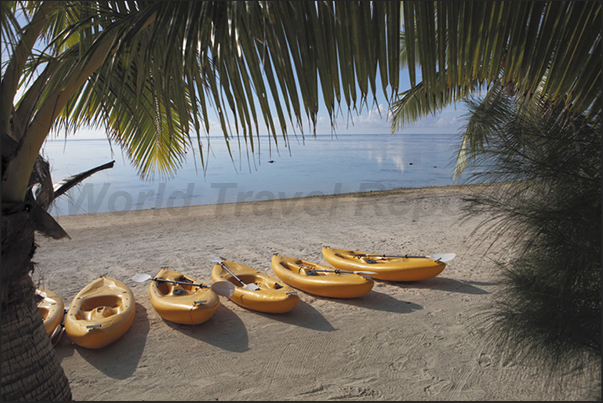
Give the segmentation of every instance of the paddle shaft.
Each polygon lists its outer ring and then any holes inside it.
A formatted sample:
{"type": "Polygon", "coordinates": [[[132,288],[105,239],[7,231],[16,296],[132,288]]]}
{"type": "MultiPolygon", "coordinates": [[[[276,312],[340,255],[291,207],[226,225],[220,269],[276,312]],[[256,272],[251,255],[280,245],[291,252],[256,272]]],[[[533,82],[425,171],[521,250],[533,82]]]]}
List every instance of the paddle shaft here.
{"type": "Polygon", "coordinates": [[[229,273],[238,281],[240,282],[242,286],[246,286],[247,284],[245,283],[232,272],[228,269],[222,261],[218,262],[221,266],[223,268],[229,273]]]}
{"type": "Polygon", "coordinates": [[[157,278],[153,278],[150,280],[161,282],[166,282],[178,284],[185,285],[195,286],[205,288],[209,288],[209,286],[201,284],[196,284],[187,282],[171,280],[157,278]]]}
{"type": "Polygon", "coordinates": [[[353,271],[343,270],[337,269],[333,270],[319,269],[310,269],[316,272],[332,272],[337,274],[341,273],[360,274],[378,274],[376,273],[371,272],[353,271]]]}
{"type": "Polygon", "coordinates": [[[387,255],[369,254],[362,254],[356,256],[371,257],[391,257],[410,258],[431,258],[428,256],[408,255],[387,255]]]}
{"type": "Polygon", "coordinates": [[[301,263],[297,265],[301,268],[299,269],[309,267],[308,272],[314,271],[315,272],[333,272],[337,274],[341,273],[360,274],[370,274],[368,275],[376,274],[378,274],[374,272],[360,271],[353,271],[338,269],[328,270],[330,269],[317,269],[313,267],[310,267],[303,263],[301,263]]]}

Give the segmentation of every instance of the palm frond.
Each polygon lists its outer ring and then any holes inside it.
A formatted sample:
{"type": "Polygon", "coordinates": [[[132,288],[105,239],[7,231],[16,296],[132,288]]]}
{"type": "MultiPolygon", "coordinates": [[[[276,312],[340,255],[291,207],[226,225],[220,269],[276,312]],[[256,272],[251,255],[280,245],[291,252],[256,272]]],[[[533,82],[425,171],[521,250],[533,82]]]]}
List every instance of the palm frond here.
{"type": "Polygon", "coordinates": [[[38,38],[44,30],[47,17],[51,14],[56,5],[49,2],[44,3],[32,8],[33,17],[26,13],[20,18],[31,18],[30,22],[24,27],[17,21],[16,10],[23,12],[22,7],[15,2],[3,2],[1,7],[2,13],[2,26],[3,52],[8,51],[8,60],[2,67],[2,76],[0,97],[0,127],[6,134],[12,136],[17,142],[20,136],[10,129],[11,116],[13,108],[13,100],[17,92],[24,83],[27,77],[21,79],[22,73],[31,60],[33,49],[38,38]]]}
{"type": "Polygon", "coordinates": [[[497,132],[501,130],[505,122],[506,111],[512,111],[516,114],[516,109],[507,95],[503,87],[495,85],[486,94],[483,99],[479,100],[476,98],[466,98],[465,102],[469,105],[469,111],[464,115],[467,121],[457,156],[457,160],[453,180],[462,173],[468,164],[477,159],[479,155],[485,151],[487,147],[489,139],[494,137],[497,132]]]}
{"type": "Polygon", "coordinates": [[[70,67],[48,79],[41,103],[64,83],[66,71],[76,73],[95,50],[107,45],[112,48],[100,67],[90,75],[85,85],[75,92],[61,112],[57,127],[72,130],[77,126],[102,124],[115,140],[124,146],[143,177],[151,177],[155,171],[164,176],[172,176],[180,166],[194,136],[202,136],[207,130],[215,112],[225,138],[241,137],[253,153],[256,149],[262,119],[276,143],[280,134],[286,143],[289,128],[295,127],[304,132],[302,123],[305,119],[315,125],[320,104],[325,105],[332,121],[338,107],[344,104],[349,111],[355,110],[378,91],[397,91],[398,79],[399,4],[395,2],[375,5],[365,2],[103,2],[95,7],[84,7],[72,18],[56,24],[67,27],[61,32],[62,64],[70,67]],[[95,15],[102,30],[96,31],[83,17],[95,15]],[[77,35],[67,36],[71,20],[77,35]],[[375,88],[377,73],[381,78],[383,88],[375,88]]]}
{"type": "MultiPolygon", "coordinates": [[[[454,102],[462,100],[482,87],[485,84],[474,81],[462,86],[447,89],[437,94],[427,90],[425,82],[420,82],[410,89],[399,94],[397,99],[393,101],[390,110],[392,117],[391,127],[393,132],[397,128],[402,127],[409,122],[415,121],[430,114],[434,114],[448,105],[454,102]]],[[[441,77],[440,73],[435,73],[437,81],[441,77]]]]}
{"type": "MultiPolygon", "coordinates": [[[[470,83],[499,81],[502,85],[513,84],[521,95],[529,97],[534,95],[538,86],[543,84],[541,95],[543,100],[553,104],[560,103],[577,116],[586,113],[600,114],[601,34],[601,3],[594,1],[577,2],[569,1],[531,2],[449,2],[409,1],[403,2],[404,30],[407,49],[405,53],[408,63],[411,86],[415,87],[416,66],[420,64],[424,90],[428,93],[426,99],[437,97],[455,87],[465,87],[470,83]]],[[[431,110],[439,105],[432,102],[425,107],[431,110]]]]}
{"type": "Polygon", "coordinates": [[[58,182],[53,184],[53,192],[52,199],[55,199],[66,193],[67,191],[80,183],[84,180],[96,173],[102,170],[113,168],[115,161],[111,161],[111,162],[103,164],[86,171],[73,175],[69,177],[65,178],[58,182]]]}

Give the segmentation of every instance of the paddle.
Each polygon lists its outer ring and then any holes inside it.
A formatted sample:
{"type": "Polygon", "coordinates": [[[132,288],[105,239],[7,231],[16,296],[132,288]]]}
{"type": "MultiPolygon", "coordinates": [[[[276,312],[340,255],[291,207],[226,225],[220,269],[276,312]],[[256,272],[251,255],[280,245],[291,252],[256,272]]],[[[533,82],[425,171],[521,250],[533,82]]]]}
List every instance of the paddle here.
{"type": "Polygon", "coordinates": [[[403,255],[389,255],[367,254],[360,254],[356,256],[377,257],[391,257],[412,258],[426,258],[431,259],[437,262],[441,261],[442,262],[446,262],[452,260],[456,255],[453,253],[444,253],[440,254],[436,254],[428,256],[403,255]]]}
{"type": "Polygon", "coordinates": [[[306,270],[306,274],[312,275],[316,275],[316,272],[333,272],[338,274],[342,273],[359,274],[373,275],[378,274],[378,273],[370,271],[353,271],[338,269],[328,270],[330,269],[316,269],[312,267],[308,267],[308,266],[302,263],[298,264],[299,268],[303,268],[306,270]]]}
{"type": "Polygon", "coordinates": [[[60,340],[62,335],[63,335],[65,327],[65,320],[68,309],[64,307],[61,323],[57,326],[53,332],[50,337],[53,347],[57,345],[60,340]]]}
{"type": "Polygon", "coordinates": [[[238,280],[245,289],[255,291],[260,290],[260,289],[257,285],[252,283],[248,284],[245,283],[233,273],[224,265],[223,260],[219,257],[210,257],[210,261],[214,263],[220,264],[221,266],[237,280],[238,280]]]}
{"type": "Polygon", "coordinates": [[[150,280],[161,282],[167,282],[177,284],[187,285],[199,287],[204,288],[211,288],[216,294],[228,297],[232,296],[234,292],[234,287],[231,282],[223,281],[219,281],[214,283],[210,286],[205,285],[201,284],[196,284],[188,282],[155,278],[148,274],[140,273],[135,275],[132,279],[137,282],[142,282],[150,280]]]}
{"type": "Polygon", "coordinates": [[[373,275],[378,274],[378,273],[370,271],[352,271],[337,269],[332,270],[322,269],[310,269],[305,272],[311,274],[313,273],[311,272],[333,272],[338,274],[342,273],[359,274],[373,275]]]}

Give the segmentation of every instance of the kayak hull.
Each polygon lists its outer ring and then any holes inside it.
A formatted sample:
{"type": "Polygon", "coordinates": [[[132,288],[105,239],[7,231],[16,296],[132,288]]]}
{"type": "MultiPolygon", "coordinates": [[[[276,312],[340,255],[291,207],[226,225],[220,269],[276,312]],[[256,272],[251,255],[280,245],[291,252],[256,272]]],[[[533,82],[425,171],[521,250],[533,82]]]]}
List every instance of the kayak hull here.
{"type": "Polygon", "coordinates": [[[312,269],[317,270],[334,270],[333,268],[304,260],[274,254],[272,258],[272,268],[276,275],[284,282],[293,287],[315,295],[334,298],[355,298],[360,297],[366,294],[372,289],[374,282],[368,277],[357,274],[325,272],[316,272],[316,274],[312,274],[312,269]]]}
{"type": "MultiPolygon", "coordinates": [[[[215,313],[220,303],[218,295],[208,287],[202,287],[191,285],[176,284],[167,282],[153,280],[150,285],[148,292],[149,298],[154,309],[162,318],[171,322],[188,325],[193,325],[200,324],[210,319],[215,313]]],[[[161,269],[155,278],[166,280],[190,282],[192,284],[201,284],[201,282],[195,279],[178,272],[165,268],[161,269]]]]}
{"type": "Polygon", "coordinates": [[[82,289],[75,297],[70,306],[65,319],[65,332],[74,343],[85,348],[96,349],[102,348],[114,342],[125,334],[132,324],[135,313],[135,305],[133,293],[123,282],[107,276],[101,276],[82,289]]]}
{"type": "Polygon", "coordinates": [[[384,257],[371,254],[367,257],[367,253],[351,250],[336,249],[328,247],[323,247],[322,252],[324,257],[332,266],[344,270],[362,270],[376,272],[370,276],[374,279],[393,281],[418,281],[434,277],[440,274],[446,268],[446,263],[427,258],[384,257]]]}
{"type": "Polygon", "coordinates": [[[285,313],[290,311],[299,303],[299,296],[296,290],[286,284],[282,284],[272,277],[248,266],[238,263],[225,260],[222,260],[223,264],[233,273],[246,284],[255,284],[261,289],[257,290],[251,290],[245,289],[241,283],[219,264],[215,264],[212,269],[212,278],[214,282],[221,281],[228,281],[235,286],[234,294],[228,298],[235,303],[247,309],[268,313],[285,313]]]}
{"type": "Polygon", "coordinates": [[[35,291],[42,299],[37,304],[38,310],[42,318],[47,335],[50,337],[54,334],[56,330],[61,323],[64,315],[64,302],[57,294],[49,290],[43,289],[39,289],[35,291]]]}

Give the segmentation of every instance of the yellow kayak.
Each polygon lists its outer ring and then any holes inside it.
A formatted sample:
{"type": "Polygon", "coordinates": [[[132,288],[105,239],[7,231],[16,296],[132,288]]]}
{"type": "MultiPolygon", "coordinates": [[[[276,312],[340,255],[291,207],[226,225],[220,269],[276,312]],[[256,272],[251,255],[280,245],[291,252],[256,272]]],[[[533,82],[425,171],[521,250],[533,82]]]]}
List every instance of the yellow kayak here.
{"type": "Polygon", "coordinates": [[[392,256],[372,254],[351,250],[336,249],[328,247],[324,247],[322,251],[324,258],[333,266],[340,269],[351,270],[368,270],[378,273],[370,276],[375,279],[393,281],[415,281],[427,279],[436,276],[442,272],[446,266],[445,262],[453,258],[455,254],[441,254],[430,256],[392,256]]]}
{"type": "Polygon", "coordinates": [[[160,270],[151,283],[149,287],[148,294],[151,302],[156,312],[164,319],[176,323],[190,325],[194,325],[202,323],[210,319],[215,313],[220,303],[219,296],[208,286],[203,286],[198,280],[165,267],[160,270]]]}
{"type": "Polygon", "coordinates": [[[37,304],[38,310],[42,318],[46,332],[49,337],[53,337],[62,321],[64,314],[64,301],[55,293],[45,289],[37,289],[36,293],[41,299],[37,304]]]}
{"type": "Polygon", "coordinates": [[[290,311],[299,303],[299,297],[297,291],[285,284],[278,283],[277,280],[267,275],[248,266],[218,258],[222,264],[216,262],[212,270],[212,277],[213,281],[230,281],[235,287],[233,295],[229,297],[230,300],[239,305],[252,310],[269,313],[285,313],[290,311]],[[247,287],[240,282],[237,278],[241,280],[247,287]]]}
{"type": "Polygon", "coordinates": [[[65,331],[71,340],[80,346],[93,349],[102,348],[112,343],[125,334],[132,324],[135,313],[135,304],[132,292],[125,284],[120,281],[105,275],[93,281],[81,290],[75,297],[71,304],[65,319],[65,331]]]}
{"type": "Polygon", "coordinates": [[[276,275],[283,281],[291,286],[312,294],[326,297],[341,298],[355,298],[364,295],[370,291],[374,284],[371,278],[359,274],[351,273],[342,273],[330,267],[300,259],[282,256],[278,254],[274,254],[272,258],[272,268],[276,275]]]}

